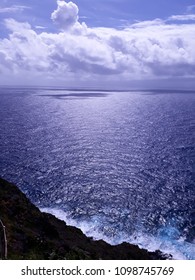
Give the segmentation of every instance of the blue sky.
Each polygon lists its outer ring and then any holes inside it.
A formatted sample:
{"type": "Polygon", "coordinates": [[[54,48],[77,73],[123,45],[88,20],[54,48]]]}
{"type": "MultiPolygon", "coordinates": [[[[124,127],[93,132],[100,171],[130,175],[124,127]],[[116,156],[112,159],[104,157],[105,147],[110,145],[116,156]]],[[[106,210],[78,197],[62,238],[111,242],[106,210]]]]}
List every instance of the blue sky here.
{"type": "Polygon", "coordinates": [[[96,1],[88,0],[77,0],[70,2],[51,0],[32,0],[24,1],[2,0],[0,6],[0,84],[22,84],[24,73],[26,77],[25,84],[43,84],[71,86],[77,82],[78,87],[84,85],[98,86],[98,81],[101,79],[103,85],[108,86],[114,85],[118,87],[125,85],[129,87],[133,86],[156,85],[176,86],[185,84],[189,88],[194,86],[193,82],[195,74],[195,57],[194,53],[195,39],[195,2],[186,0],[100,0],[96,1]]]}
{"type": "MultiPolygon", "coordinates": [[[[165,19],[172,15],[186,14],[195,12],[195,2],[186,0],[120,0],[100,0],[96,1],[90,0],[75,0],[74,2],[78,7],[80,20],[85,22],[92,27],[102,26],[111,27],[119,27],[126,22],[132,23],[136,21],[151,20],[155,18],[160,18],[165,19]],[[191,6],[191,12],[189,9],[191,6]]],[[[29,22],[33,25],[45,25],[49,30],[53,31],[54,29],[53,25],[50,19],[50,15],[56,7],[56,0],[30,0],[26,1],[22,0],[17,1],[13,0],[3,0],[0,6],[0,19],[2,19],[13,15],[15,19],[29,22]],[[12,8],[9,13],[7,8],[12,8]],[[14,14],[14,6],[16,9],[14,14]]]]}

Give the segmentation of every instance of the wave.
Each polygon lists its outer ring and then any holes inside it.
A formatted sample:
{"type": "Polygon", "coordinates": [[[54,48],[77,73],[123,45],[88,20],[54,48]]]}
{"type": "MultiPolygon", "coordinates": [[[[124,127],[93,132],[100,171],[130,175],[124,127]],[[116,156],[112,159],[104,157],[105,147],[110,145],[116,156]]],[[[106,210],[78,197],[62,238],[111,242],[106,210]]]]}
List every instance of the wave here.
{"type": "Polygon", "coordinates": [[[126,233],[121,232],[113,235],[108,232],[112,230],[109,225],[104,224],[102,227],[102,222],[100,218],[95,215],[90,221],[78,220],[72,219],[69,214],[64,211],[60,209],[54,208],[41,208],[40,211],[49,213],[66,222],[67,226],[68,225],[74,226],[81,229],[86,236],[92,237],[96,240],[102,239],[108,243],[114,245],[126,242],[137,245],[142,248],[152,251],[159,250],[166,254],[171,254],[175,260],[195,260],[195,243],[190,243],[185,240],[185,237],[181,237],[177,228],[170,226],[159,228],[156,235],[149,234],[141,230],[140,231],[136,231],[132,234],[130,236],[126,233]]]}

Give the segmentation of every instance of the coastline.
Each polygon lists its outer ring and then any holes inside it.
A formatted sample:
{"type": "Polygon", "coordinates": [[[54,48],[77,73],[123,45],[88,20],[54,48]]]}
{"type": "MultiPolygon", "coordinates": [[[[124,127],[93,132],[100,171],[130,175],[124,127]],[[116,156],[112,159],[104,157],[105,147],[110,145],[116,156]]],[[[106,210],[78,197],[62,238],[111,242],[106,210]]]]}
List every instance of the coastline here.
{"type": "Polygon", "coordinates": [[[94,260],[98,259],[113,260],[161,260],[170,258],[170,256],[162,254],[160,251],[150,252],[135,245],[125,242],[118,245],[111,245],[103,240],[93,240],[93,238],[87,236],[79,229],[73,226],[69,226],[63,221],[50,214],[42,212],[34,205],[30,201],[18,188],[18,187],[0,178],[0,217],[5,227],[7,238],[7,258],[12,260],[16,259],[20,260],[35,259],[42,259],[47,260],[58,259],[67,259],[94,260]]]}

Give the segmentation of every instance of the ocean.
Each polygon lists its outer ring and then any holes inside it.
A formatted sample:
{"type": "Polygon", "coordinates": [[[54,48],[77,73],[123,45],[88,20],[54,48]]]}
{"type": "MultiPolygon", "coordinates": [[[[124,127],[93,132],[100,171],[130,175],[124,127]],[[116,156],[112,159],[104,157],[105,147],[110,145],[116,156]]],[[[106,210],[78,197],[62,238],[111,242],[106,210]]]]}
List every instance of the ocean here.
{"type": "Polygon", "coordinates": [[[38,88],[0,87],[0,176],[5,179],[16,184],[40,209],[52,213],[70,224],[81,228],[84,233],[97,239],[103,239],[112,244],[116,244],[127,241],[153,251],[158,249],[165,253],[172,254],[174,259],[195,259],[195,91],[168,90],[120,91],[86,89],[38,88]]]}

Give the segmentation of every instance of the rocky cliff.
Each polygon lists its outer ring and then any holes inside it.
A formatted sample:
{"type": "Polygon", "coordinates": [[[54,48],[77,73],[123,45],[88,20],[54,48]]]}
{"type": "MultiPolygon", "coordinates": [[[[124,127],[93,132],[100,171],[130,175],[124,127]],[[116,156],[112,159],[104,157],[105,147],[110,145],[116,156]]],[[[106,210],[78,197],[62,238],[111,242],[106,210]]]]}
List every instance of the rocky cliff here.
{"type": "Polygon", "coordinates": [[[7,245],[7,255],[8,259],[77,259],[127,259],[131,260],[158,259],[163,259],[167,257],[158,252],[149,252],[146,250],[141,249],[137,246],[126,243],[123,243],[119,245],[113,246],[103,241],[104,240],[95,241],[91,238],[85,236],[82,231],[74,227],[66,225],[66,223],[58,219],[51,214],[43,213],[34,205],[30,201],[16,186],[0,178],[0,218],[5,228],[0,224],[0,258],[5,256],[5,243],[4,228],[6,233],[7,245]]]}

